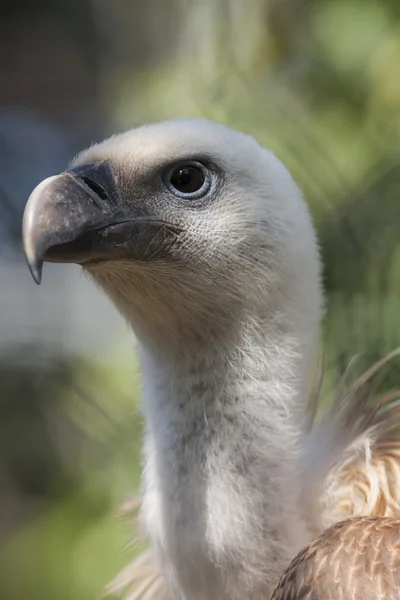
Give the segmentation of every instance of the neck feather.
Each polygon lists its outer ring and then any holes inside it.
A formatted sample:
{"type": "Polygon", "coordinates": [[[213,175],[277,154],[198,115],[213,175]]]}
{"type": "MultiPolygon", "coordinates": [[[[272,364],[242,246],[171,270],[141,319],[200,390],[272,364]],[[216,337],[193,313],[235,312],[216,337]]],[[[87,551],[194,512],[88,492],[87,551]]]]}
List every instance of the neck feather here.
{"type": "Polygon", "coordinates": [[[234,342],[199,351],[186,347],[170,355],[141,347],[144,388],[143,403],[147,429],[145,449],[145,492],[144,515],[149,533],[175,597],[204,600],[267,597],[292,556],[307,542],[309,536],[300,511],[299,450],[301,427],[299,412],[307,386],[315,340],[315,327],[306,332],[282,322],[277,317],[258,325],[253,320],[241,326],[234,342]]]}

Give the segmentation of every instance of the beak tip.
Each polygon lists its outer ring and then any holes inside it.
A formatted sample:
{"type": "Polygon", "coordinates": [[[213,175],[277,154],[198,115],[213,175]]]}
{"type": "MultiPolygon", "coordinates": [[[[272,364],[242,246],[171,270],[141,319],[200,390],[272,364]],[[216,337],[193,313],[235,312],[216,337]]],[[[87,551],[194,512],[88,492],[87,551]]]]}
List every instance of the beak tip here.
{"type": "Polygon", "coordinates": [[[25,255],[26,262],[28,266],[32,276],[36,284],[40,286],[42,276],[42,272],[43,260],[41,260],[36,251],[31,247],[30,238],[24,234],[23,239],[23,247],[25,255]]]}
{"type": "Polygon", "coordinates": [[[37,285],[40,285],[42,277],[42,269],[37,267],[32,267],[31,269],[31,273],[34,280],[37,285]]]}
{"type": "Polygon", "coordinates": [[[42,277],[42,268],[43,264],[41,260],[40,262],[35,261],[31,261],[27,260],[27,261],[32,277],[37,285],[40,285],[42,277]]]}
{"type": "Polygon", "coordinates": [[[31,274],[36,284],[40,285],[42,277],[42,273],[43,261],[38,254],[34,250],[29,243],[29,239],[24,238],[24,242],[23,246],[25,255],[26,262],[29,268],[31,274]]]}

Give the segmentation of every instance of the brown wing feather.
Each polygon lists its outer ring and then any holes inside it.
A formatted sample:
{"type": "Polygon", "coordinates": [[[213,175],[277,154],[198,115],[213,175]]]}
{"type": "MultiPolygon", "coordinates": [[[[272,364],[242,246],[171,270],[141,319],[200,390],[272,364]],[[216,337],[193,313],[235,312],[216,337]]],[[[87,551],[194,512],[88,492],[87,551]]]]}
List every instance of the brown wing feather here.
{"type": "Polygon", "coordinates": [[[297,555],[283,575],[273,595],[271,600],[400,600],[400,520],[380,517],[362,517],[349,519],[333,525],[313,541],[297,555]]]}

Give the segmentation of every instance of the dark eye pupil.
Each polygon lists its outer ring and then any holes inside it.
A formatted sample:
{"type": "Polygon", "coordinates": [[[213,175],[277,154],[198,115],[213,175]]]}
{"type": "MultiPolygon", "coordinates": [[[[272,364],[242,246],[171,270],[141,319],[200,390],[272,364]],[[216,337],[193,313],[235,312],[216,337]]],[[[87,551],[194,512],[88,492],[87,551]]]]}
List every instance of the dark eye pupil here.
{"type": "Polygon", "coordinates": [[[170,179],[171,185],[179,191],[183,193],[192,193],[201,189],[204,183],[205,179],[204,175],[201,169],[190,165],[182,167],[177,167],[172,173],[170,179]]]}

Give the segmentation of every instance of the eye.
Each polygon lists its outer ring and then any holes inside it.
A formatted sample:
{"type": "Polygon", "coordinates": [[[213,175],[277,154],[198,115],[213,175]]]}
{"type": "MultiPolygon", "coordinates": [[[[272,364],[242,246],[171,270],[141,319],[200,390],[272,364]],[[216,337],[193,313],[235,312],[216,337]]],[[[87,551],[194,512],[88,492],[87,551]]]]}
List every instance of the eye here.
{"type": "Polygon", "coordinates": [[[184,164],[176,167],[172,170],[170,170],[164,180],[170,191],[180,196],[198,196],[200,194],[206,193],[210,185],[210,178],[207,171],[201,165],[184,164]]]}

